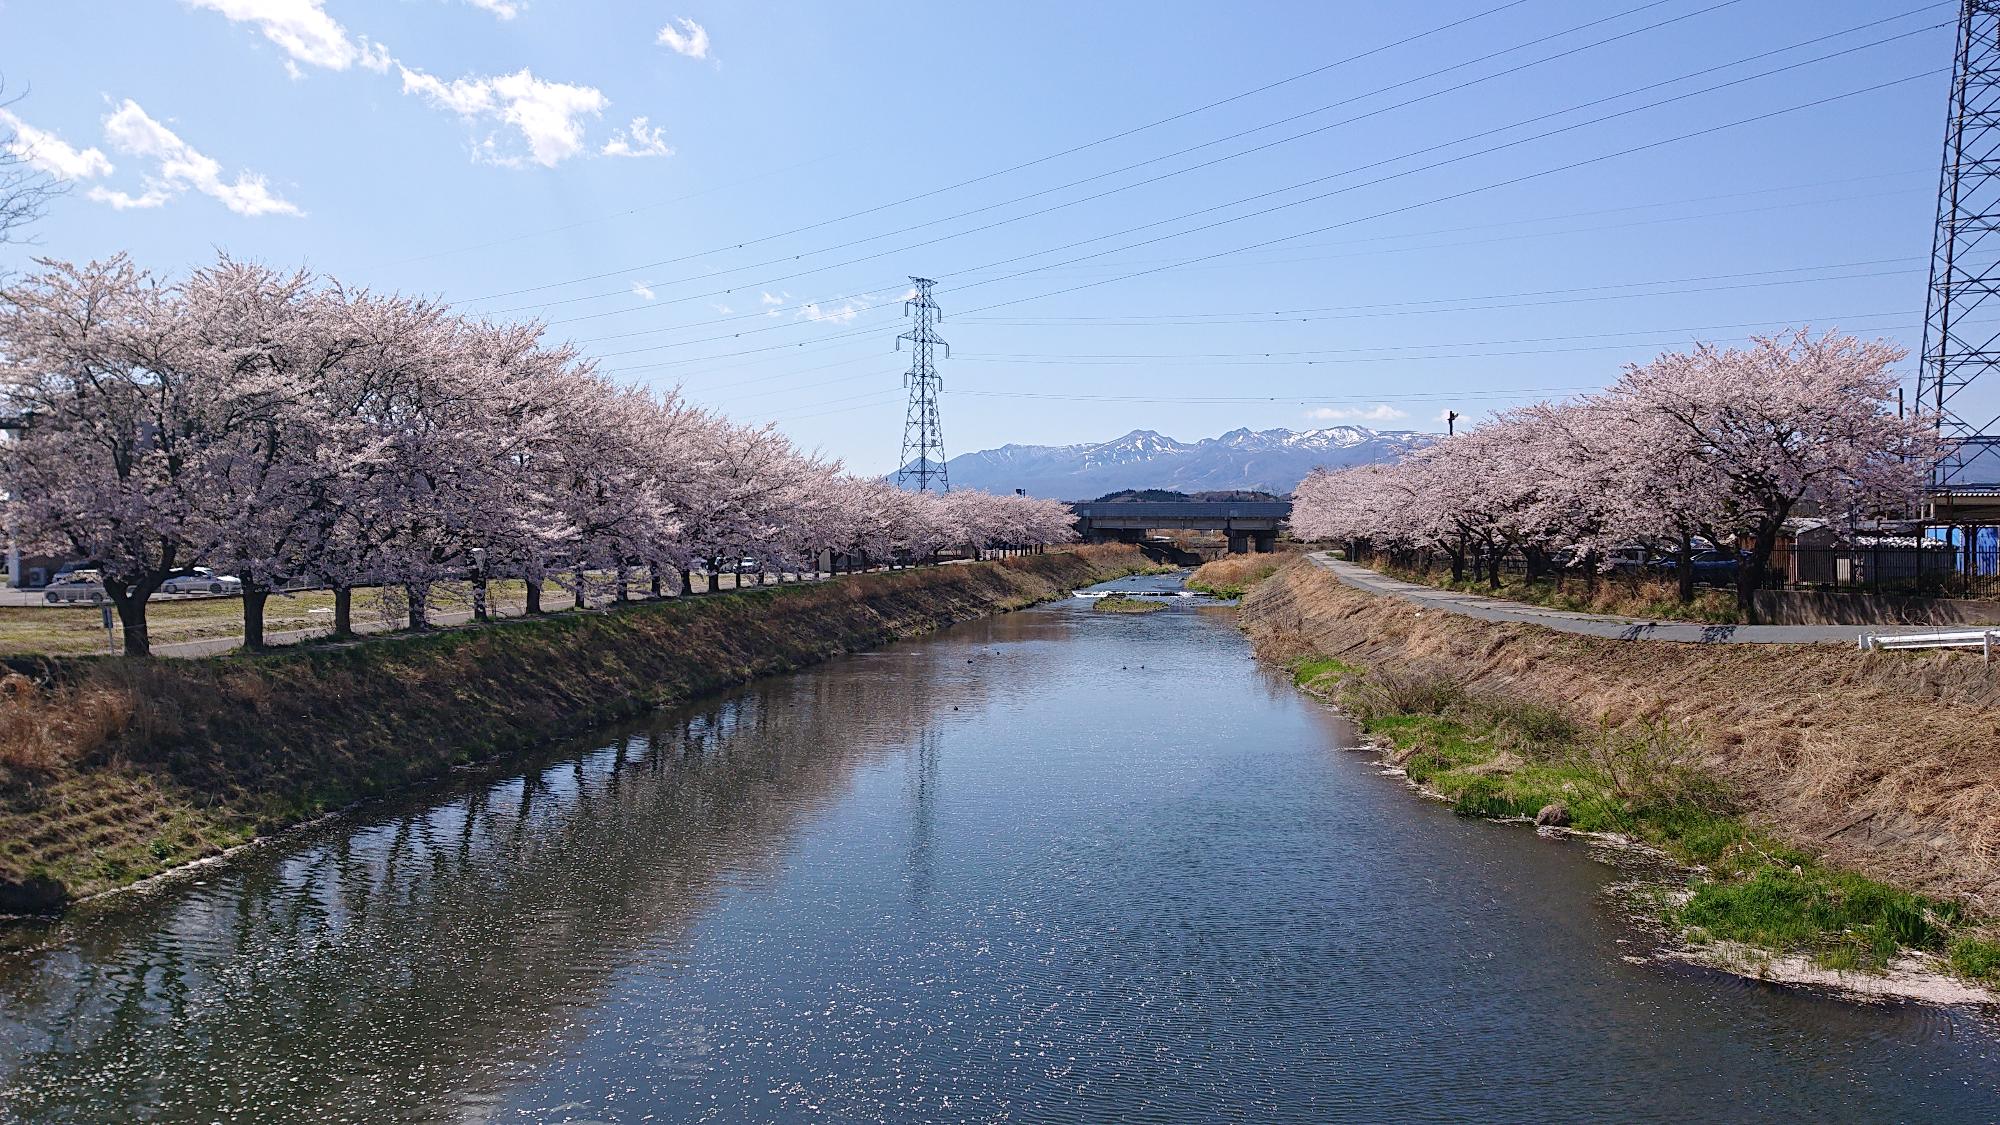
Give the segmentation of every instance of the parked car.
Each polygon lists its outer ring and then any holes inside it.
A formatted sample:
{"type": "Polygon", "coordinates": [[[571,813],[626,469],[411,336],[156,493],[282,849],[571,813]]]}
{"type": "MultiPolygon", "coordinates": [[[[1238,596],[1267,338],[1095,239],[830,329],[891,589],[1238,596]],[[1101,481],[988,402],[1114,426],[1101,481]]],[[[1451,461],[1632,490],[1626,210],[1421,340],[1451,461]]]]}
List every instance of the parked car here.
{"type": "Polygon", "coordinates": [[[237,577],[217,574],[207,567],[194,567],[190,573],[169,578],[161,585],[159,592],[163,594],[207,594],[211,595],[240,594],[242,583],[237,577]]]}
{"type": "Polygon", "coordinates": [[[52,582],[44,590],[45,601],[51,604],[86,602],[101,605],[107,597],[101,573],[93,570],[73,570],[52,582]]]}
{"type": "MultiPolygon", "coordinates": [[[[1691,566],[1697,582],[1719,585],[1728,585],[1736,582],[1740,565],[1748,556],[1742,552],[1728,552],[1717,550],[1700,551],[1691,557],[1691,566]]],[[[1653,565],[1661,574],[1676,575],[1678,568],[1677,561],[1670,557],[1655,561],[1653,565]]]]}

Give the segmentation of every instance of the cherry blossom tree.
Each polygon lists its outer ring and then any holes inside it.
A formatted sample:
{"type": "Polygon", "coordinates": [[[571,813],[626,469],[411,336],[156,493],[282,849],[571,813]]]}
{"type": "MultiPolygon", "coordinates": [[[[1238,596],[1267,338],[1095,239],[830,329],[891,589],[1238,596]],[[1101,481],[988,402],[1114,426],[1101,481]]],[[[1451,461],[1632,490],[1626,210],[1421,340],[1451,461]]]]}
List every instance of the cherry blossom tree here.
{"type": "Polygon", "coordinates": [[[5,447],[0,476],[24,541],[98,563],[125,627],[127,652],[147,653],[146,602],[165,580],[200,564],[231,570],[242,579],[245,644],[261,647],[266,597],[286,581],[312,579],[333,589],[335,635],[352,634],[352,591],[367,584],[400,591],[410,628],[423,629],[438,584],[470,583],[475,617],[486,617],[485,580],[499,574],[526,580],[529,612],[539,612],[544,582],[569,580],[582,607],[593,575],[611,574],[621,601],[640,567],[662,595],[662,574],[678,567],[684,593],[697,559],[714,574],[754,557],[759,579],[818,570],[822,551],[850,560],[924,561],[947,549],[1044,546],[1074,538],[1069,510],[1051,502],[973,492],[909,494],[800,450],[772,427],[741,427],[669,394],[622,386],[602,377],[569,345],[549,343],[540,323],[498,323],[457,315],[439,302],[353,289],[304,271],[286,272],[224,256],[172,286],[157,283],[123,257],[79,267],[55,262],[0,294],[0,377],[10,410],[32,417],[22,440],[5,447]]]}
{"type": "Polygon", "coordinates": [[[1894,344],[1829,334],[1816,338],[1803,329],[1783,337],[1757,337],[1748,350],[1718,350],[1709,344],[1629,369],[1609,394],[1656,424],[1674,455],[1685,457],[1709,473],[1722,505],[1717,524],[1750,540],[1748,559],[1737,570],[1737,606],[1747,614],[1755,612],[1752,594],[1764,585],[1784,522],[1808,495],[1835,518],[1861,510],[1909,503],[1917,494],[1935,455],[1934,428],[1923,418],[1898,418],[1894,408],[1897,380],[1889,367],[1907,354],[1894,344]]]}
{"type": "Polygon", "coordinates": [[[1934,428],[1925,417],[1899,418],[1892,406],[1897,383],[1891,368],[1905,353],[1890,343],[1801,330],[1734,350],[1705,345],[1632,367],[1607,391],[1562,404],[1544,403],[1508,412],[1387,466],[1312,474],[1296,491],[1293,524],[1300,533],[1368,540],[1405,549],[1441,549],[1450,555],[1455,579],[1468,560],[1497,586],[1500,555],[1519,550],[1533,571],[1555,551],[1590,560],[1617,545],[1636,543],[1677,557],[1682,599],[1692,599],[1694,543],[1704,537],[1719,546],[1748,545],[1736,582],[1739,606],[1748,619],[1786,521],[1809,499],[1834,522],[1911,508],[1939,451],[1934,428]]]}

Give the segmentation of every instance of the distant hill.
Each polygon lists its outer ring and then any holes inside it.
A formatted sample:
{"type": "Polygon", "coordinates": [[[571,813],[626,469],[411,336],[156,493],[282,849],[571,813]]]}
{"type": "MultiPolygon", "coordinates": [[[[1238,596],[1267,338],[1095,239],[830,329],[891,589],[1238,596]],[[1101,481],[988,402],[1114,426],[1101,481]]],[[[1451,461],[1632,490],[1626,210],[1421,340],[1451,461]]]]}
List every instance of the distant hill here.
{"type": "Polygon", "coordinates": [[[1149,430],[1137,430],[1111,441],[1061,446],[1011,445],[952,457],[948,463],[951,485],[998,492],[1022,489],[1033,495],[1070,501],[1124,491],[1160,490],[1184,493],[1250,491],[1287,495],[1315,466],[1338,467],[1395,460],[1431,440],[1430,435],[1408,431],[1378,431],[1363,427],[1343,426],[1301,431],[1239,429],[1188,444],[1149,430]]]}
{"type": "Polygon", "coordinates": [[[1216,502],[1275,501],[1281,497],[1268,492],[1249,490],[1225,490],[1188,493],[1170,490],[1150,489],[1128,489],[1093,497],[1094,502],[1216,502]]]}

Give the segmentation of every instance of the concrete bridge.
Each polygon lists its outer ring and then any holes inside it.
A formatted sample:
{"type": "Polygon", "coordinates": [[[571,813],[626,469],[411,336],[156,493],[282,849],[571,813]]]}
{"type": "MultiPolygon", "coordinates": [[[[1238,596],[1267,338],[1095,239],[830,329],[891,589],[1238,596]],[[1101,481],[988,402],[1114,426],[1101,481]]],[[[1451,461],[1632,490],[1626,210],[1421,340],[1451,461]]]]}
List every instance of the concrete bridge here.
{"type": "Polygon", "coordinates": [[[1289,501],[1152,502],[1120,501],[1072,504],[1078,533],[1086,542],[1142,543],[1149,531],[1195,530],[1222,531],[1226,536],[1230,553],[1271,552],[1280,526],[1289,518],[1292,506],[1289,501]]]}

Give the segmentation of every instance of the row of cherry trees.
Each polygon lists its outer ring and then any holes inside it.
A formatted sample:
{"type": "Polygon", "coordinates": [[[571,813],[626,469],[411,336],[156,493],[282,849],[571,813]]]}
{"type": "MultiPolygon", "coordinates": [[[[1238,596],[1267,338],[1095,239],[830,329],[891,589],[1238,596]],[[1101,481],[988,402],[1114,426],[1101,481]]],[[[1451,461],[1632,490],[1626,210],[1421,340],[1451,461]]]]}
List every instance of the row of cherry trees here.
{"type": "Polygon", "coordinates": [[[674,576],[691,592],[690,570],[754,555],[761,571],[816,570],[823,551],[862,561],[922,560],[947,547],[1036,546],[1072,539],[1070,512],[1053,502],[972,492],[913,495],[797,449],[771,427],[740,426],[667,393],[614,384],[534,323],[498,323],[462,316],[437,302],[347,288],[329,279],[224,258],[174,285],[155,281],[123,257],[81,266],[52,262],[0,293],[0,409],[26,417],[20,439],[0,450],[0,476],[19,543],[100,563],[131,654],[147,652],[146,601],[168,579],[199,563],[241,577],[247,644],[261,645],[264,601],[273,588],[304,577],[335,589],[337,632],[351,629],[351,589],[371,584],[401,589],[416,629],[438,583],[473,581],[478,613],[488,575],[525,578],[529,612],[539,612],[546,583],[568,588],[581,606],[588,575],[614,573],[621,594],[633,569],[674,576]]]}
{"type": "Polygon", "coordinates": [[[1296,491],[1293,526],[1302,537],[1367,540],[1393,550],[1432,550],[1450,557],[1454,578],[1462,580],[1468,563],[1498,585],[1498,559],[1515,551],[1526,557],[1531,579],[1554,560],[1605,559],[1612,548],[1636,544],[1676,560],[1683,601],[1693,598],[1693,556],[1699,538],[1726,547],[1749,545],[1736,577],[1739,607],[1749,615],[1786,521],[1806,502],[1834,522],[1912,511],[1937,449],[1935,426],[1926,417],[1899,417],[1893,365],[1906,354],[1891,343],[1800,331],[1735,349],[1704,345],[1627,368],[1618,382],[1598,394],[1511,410],[1392,464],[1313,473],[1296,491]]]}

